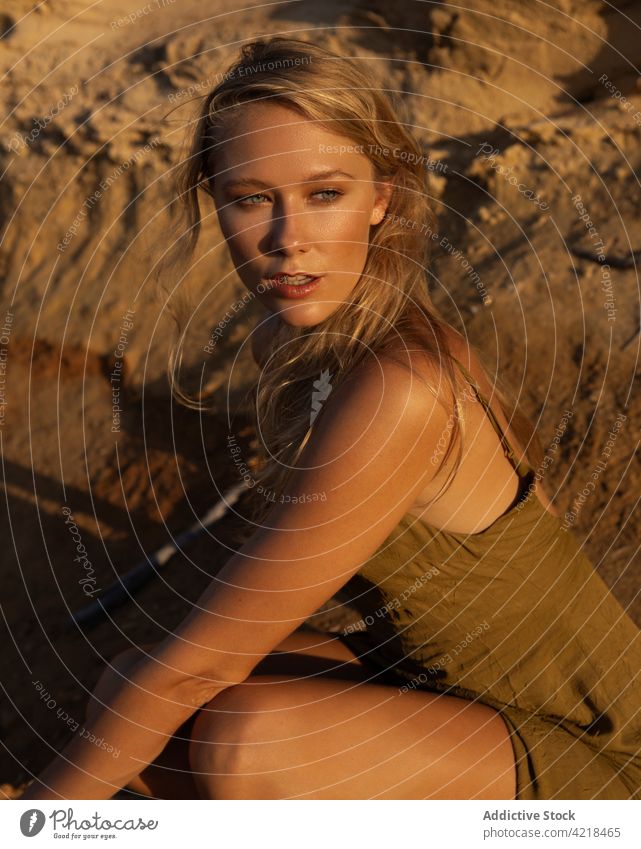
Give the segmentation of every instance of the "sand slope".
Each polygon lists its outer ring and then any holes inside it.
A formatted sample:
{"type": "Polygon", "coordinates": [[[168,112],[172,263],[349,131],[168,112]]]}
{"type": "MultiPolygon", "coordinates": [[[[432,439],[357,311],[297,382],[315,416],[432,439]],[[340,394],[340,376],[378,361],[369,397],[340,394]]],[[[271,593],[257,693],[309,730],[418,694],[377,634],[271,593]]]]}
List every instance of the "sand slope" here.
{"type": "MultiPolygon", "coordinates": [[[[390,86],[404,93],[414,125],[433,164],[433,193],[439,216],[431,283],[434,299],[453,324],[465,330],[514,387],[525,410],[538,422],[544,446],[563,430],[545,473],[561,512],[570,510],[600,461],[617,420],[622,423],[594,489],[573,522],[590,556],[636,622],[640,623],[637,498],[641,487],[639,455],[639,288],[636,268],[604,267],[571,251],[594,251],[597,240],[619,261],[641,247],[641,94],[639,82],[641,11],[636,3],[562,2],[547,4],[474,0],[463,7],[406,2],[389,9],[382,2],[276,5],[246,11],[233,2],[201,2],[15,2],[0,17],[0,63],[4,107],[0,146],[0,248],[2,349],[4,353],[4,416],[0,430],[8,508],[2,519],[7,699],[0,703],[0,725],[11,754],[2,754],[0,778],[17,785],[46,762],[70,732],[57,709],[82,722],[82,707],[105,659],[134,642],[155,640],[177,623],[237,542],[240,522],[228,520],[168,564],[162,575],[108,621],[86,634],[62,631],[67,613],[87,601],[80,579],[89,573],[78,561],[62,505],[69,506],[100,589],[207,510],[225,487],[237,481],[225,444],[228,376],[234,406],[258,374],[242,342],[255,316],[248,307],[214,357],[201,351],[212,326],[242,291],[212,215],[207,223],[198,264],[178,288],[201,299],[185,357],[186,372],[219,389],[218,414],[205,418],[171,403],[165,372],[171,324],[150,280],[152,261],[166,245],[168,180],[197,97],[235,55],[239,42],[263,33],[285,32],[320,41],[382,69],[390,86]],[[57,705],[47,708],[34,682],[44,684],[57,705]],[[114,385],[122,411],[114,418],[114,385]]],[[[332,629],[350,617],[330,602],[311,624],[332,629]]],[[[250,458],[253,440],[241,408],[234,429],[250,458]]]]}

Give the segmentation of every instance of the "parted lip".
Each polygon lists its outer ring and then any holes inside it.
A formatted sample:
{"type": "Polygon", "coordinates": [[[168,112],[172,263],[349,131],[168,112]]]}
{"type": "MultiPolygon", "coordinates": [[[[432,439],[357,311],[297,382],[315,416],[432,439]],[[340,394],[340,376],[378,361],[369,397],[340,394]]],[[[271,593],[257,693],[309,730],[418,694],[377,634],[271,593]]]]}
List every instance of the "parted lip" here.
{"type": "Polygon", "coordinates": [[[320,275],[300,270],[296,271],[292,270],[282,271],[272,275],[266,275],[265,279],[271,280],[286,276],[290,277],[299,276],[297,275],[303,276],[316,277],[320,276],[320,275]]]}

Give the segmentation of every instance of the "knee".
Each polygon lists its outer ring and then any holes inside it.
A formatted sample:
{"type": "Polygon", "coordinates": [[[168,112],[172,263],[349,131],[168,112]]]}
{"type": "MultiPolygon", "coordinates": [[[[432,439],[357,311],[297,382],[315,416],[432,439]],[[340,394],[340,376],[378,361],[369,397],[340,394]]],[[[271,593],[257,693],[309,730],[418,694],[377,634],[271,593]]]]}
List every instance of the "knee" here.
{"type": "Polygon", "coordinates": [[[196,786],[202,798],[223,799],[243,799],[264,798],[259,795],[264,779],[260,772],[270,769],[264,754],[275,714],[271,712],[271,693],[252,693],[260,688],[250,688],[249,692],[239,685],[223,691],[207,704],[197,715],[192,728],[188,752],[190,766],[196,786]]]}

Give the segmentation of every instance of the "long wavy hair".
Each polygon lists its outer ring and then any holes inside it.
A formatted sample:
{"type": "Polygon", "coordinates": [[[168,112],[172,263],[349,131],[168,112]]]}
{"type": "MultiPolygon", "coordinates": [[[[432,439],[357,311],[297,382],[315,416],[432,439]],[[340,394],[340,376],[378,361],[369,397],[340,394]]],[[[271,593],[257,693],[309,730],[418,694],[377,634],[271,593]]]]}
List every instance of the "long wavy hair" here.
{"type": "MultiPolygon", "coordinates": [[[[442,495],[456,474],[462,455],[460,393],[464,384],[453,362],[447,333],[456,332],[434,307],[428,289],[429,248],[436,221],[430,198],[429,172],[426,155],[408,128],[403,101],[372,78],[371,69],[318,45],[284,36],[254,39],[241,49],[239,58],[220,76],[222,80],[205,95],[192,130],[186,156],[176,169],[176,193],[182,213],[182,238],[172,262],[192,256],[201,230],[201,193],[213,197],[217,150],[235,108],[254,101],[277,102],[353,141],[371,159],[376,180],[392,180],[394,189],[382,223],[370,228],[370,240],[364,269],[349,299],[314,328],[290,326],[281,321],[270,343],[269,356],[254,392],[253,410],[260,458],[252,480],[259,490],[273,497],[255,498],[250,518],[259,523],[272,505],[274,493],[282,494],[313,429],[327,407],[322,407],[314,419],[310,414],[315,382],[328,375],[333,392],[368,354],[392,358],[420,378],[413,368],[410,353],[418,350],[437,366],[438,386],[430,388],[450,412],[451,432],[437,473],[458,445],[456,461],[434,500],[442,495]]],[[[533,426],[518,409],[507,386],[495,378],[492,389],[529,459],[543,454],[533,426]]],[[[204,411],[212,400],[190,394],[181,386],[180,369],[184,317],[167,304],[178,328],[167,366],[172,395],[181,403],[204,411]]],[[[488,377],[481,352],[475,350],[478,361],[488,377]]]]}

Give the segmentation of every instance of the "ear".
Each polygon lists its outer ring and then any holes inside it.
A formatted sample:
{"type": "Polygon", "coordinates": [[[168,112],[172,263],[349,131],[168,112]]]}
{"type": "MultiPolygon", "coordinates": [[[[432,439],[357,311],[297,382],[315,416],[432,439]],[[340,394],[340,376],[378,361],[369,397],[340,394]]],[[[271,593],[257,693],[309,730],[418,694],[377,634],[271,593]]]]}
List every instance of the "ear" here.
{"type": "Polygon", "coordinates": [[[394,187],[393,180],[387,181],[379,181],[375,182],[376,192],[376,197],[370,220],[370,225],[374,225],[378,224],[383,220],[391,199],[394,187]]]}

